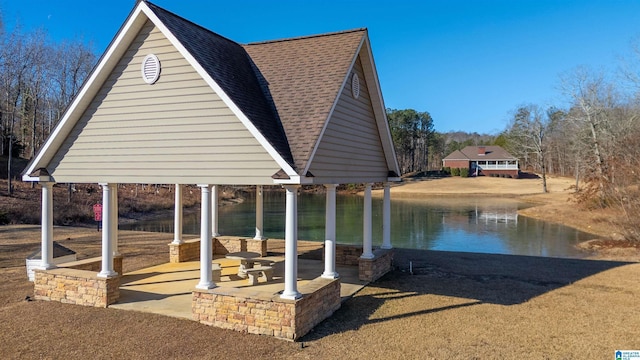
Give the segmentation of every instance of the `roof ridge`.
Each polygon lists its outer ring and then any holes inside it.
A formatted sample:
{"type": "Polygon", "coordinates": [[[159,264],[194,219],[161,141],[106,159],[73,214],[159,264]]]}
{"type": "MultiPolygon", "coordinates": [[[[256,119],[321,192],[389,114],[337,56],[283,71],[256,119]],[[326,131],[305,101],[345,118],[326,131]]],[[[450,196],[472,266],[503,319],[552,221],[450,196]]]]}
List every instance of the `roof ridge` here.
{"type": "Polygon", "coordinates": [[[154,7],[171,15],[181,19],[181,20],[186,22],[207,32],[220,38],[233,43],[237,45],[242,46],[243,45],[229,38],[211,30],[201,25],[183,17],[152,2],[147,0],[138,0],[146,3],[150,7],[154,7]]]}
{"type": "Polygon", "coordinates": [[[351,29],[332,32],[317,34],[286,38],[270,40],[261,41],[255,42],[251,42],[244,45],[259,45],[273,43],[283,42],[290,41],[307,39],[319,37],[331,36],[350,33],[361,31],[367,31],[366,26],[361,28],[357,28],[351,29]]]}

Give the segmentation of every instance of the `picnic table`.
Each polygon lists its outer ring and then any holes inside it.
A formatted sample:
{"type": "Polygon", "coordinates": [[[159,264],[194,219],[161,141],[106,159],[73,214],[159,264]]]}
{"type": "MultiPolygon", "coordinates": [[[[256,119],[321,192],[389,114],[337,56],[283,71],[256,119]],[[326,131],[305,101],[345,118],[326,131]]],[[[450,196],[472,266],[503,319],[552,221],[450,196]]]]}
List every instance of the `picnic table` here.
{"type": "Polygon", "coordinates": [[[264,277],[267,282],[272,280],[273,274],[273,269],[271,265],[273,265],[275,261],[267,259],[260,258],[261,254],[254,252],[249,252],[244,251],[240,252],[229,253],[224,256],[228,259],[240,260],[240,263],[238,271],[238,276],[242,278],[248,278],[249,285],[258,285],[258,277],[264,277]],[[260,267],[254,267],[255,264],[260,264],[260,267]]]}
{"type": "Polygon", "coordinates": [[[224,258],[235,260],[240,260],[240,265],[238,271],[238,276],[243,278],[247,278],[247,269],[252,269],[255,263],[254,259],[259,258],[261,254],[254,252],[241,251],[239,252],[234,252],[226,254],[224,258]]]}

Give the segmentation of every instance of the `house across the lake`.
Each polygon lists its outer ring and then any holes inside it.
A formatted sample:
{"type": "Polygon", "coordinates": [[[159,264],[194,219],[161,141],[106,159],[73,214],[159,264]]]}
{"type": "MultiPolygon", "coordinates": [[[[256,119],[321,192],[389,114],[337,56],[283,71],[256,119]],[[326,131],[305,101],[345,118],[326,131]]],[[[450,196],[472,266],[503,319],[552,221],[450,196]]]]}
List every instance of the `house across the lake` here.
{"type": "Polygon", "coordinates": [[[456,168],[469,168],[469,175],[476,176],[482,175],[487,176],[494,174],[501,176],[508,176],[514,178],[518,178],[519,170],[518,159],[499,146],[468,146],[460,150],[455,151],[443,159],[443,167],[456,168]]]}

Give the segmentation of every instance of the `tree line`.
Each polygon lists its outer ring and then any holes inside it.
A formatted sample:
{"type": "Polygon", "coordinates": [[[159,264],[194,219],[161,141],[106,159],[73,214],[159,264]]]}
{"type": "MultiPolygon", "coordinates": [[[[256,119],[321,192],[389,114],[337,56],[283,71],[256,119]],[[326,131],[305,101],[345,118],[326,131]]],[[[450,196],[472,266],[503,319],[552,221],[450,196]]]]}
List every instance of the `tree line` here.
{"type": "MultiPolygon", "coordinates": [[[[0,16],[0,155],[8,157],[8,174],[11,174],[12,157],[32,158],[48,136],[71,100],[77,93],[84,80],[90,72],[97,60],[92,47],[79,40],[56,42],[51,40],[47,31],[43,29],[25,31],[19,26],[7,30],[0,16]]],[[[8,191],[11,196],[11,176],[8,176],[8,191]]]]}
{"type": "Polygon", "coordinates": [[[402,174],[420,173],[429,171],[440,170],[442,166],[442,159],[454,151],[462,149],[467,146],[490,145],[505,143],[503,137],[494,135],[462,132],[463,131],[449,132],[437,132],[434,128],[433,120],[429,112],[420,112],[413,109],[387,109],[387,116],[392,137],[395,147],[397,158],[402,174]]]}
{"type": "Polygon", "coordinates": [[[638,76],[640,68],[622,67],[612,74],[579,67],[560,77],[560,88],[567,99],[562,103],[545,107],[538,104],[521,105],[514,110],[511,120],[503,134],[507,140],[507,148],[525,164],[540,173],[543,180],[543,191],[546,191],[546,173],[576,177],[577,199],[587,207],[596,208],[610,207],[621,211],[618,224],[627,239],[640,240],[640,144],[640,82],[638,76]]]}

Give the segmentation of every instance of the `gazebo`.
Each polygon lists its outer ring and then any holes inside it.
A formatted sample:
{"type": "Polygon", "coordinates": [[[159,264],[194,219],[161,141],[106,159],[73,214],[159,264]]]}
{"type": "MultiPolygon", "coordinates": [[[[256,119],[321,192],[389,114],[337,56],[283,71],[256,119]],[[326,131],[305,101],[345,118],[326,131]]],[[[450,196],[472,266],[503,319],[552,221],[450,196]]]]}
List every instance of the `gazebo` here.
{"type": "Polygon", "coordinates": [[[300,337],[340,307],[340,279],[336,272],[335,197],[337,184],[365,183],[362,256],[359,265],[362,279],[373,281],[390,269],[390,251],[375,252],[372,245],[371,183],[384,183],[382,249],[390,249],[390,182],[399,181],[399,173],[367,30],[362,29],[241,45],[195,24],[149,2],[138,2],[44,145],[26,169],[22,179],[42,184],[42,263],[35,277],[35,298],[105,307],[117,301],[119,283],[117,213],[117,184],[132,183],[176,184],[176,233],[173,245],[178,253],[188,245],[181,239],[181,189],[184,184],[196,184],[201,188],[200,279],[194,291],[193,318],[215,326],[225,322],[216,311],[216,303],[235,296],[236,302],[252,302],[281,318],[285,314],[289,322],[275,329],[245,324],[235,329],[293,339],[300,337]],[[284,290],[277,297],[269,298],[225,294],[217,287],[212,274],[213,239],[217,234],[217,187],[221,185],[256,185],[256,239],[262,239],[261,186],[281,185],[286,193],[285,258],[284,290]],[[52,260],[53,239],[52,186],[56,183],[99,183],[103,193],[101,258],[98,271],[57,269],[52,260]],[[314,285],[315,291],[302,293],[297,286],[297,191],[301,185],[325,185],[326,191],[325,267],[314,285]],[[53,297],[56,287],[70,290],[53,297]]]}

